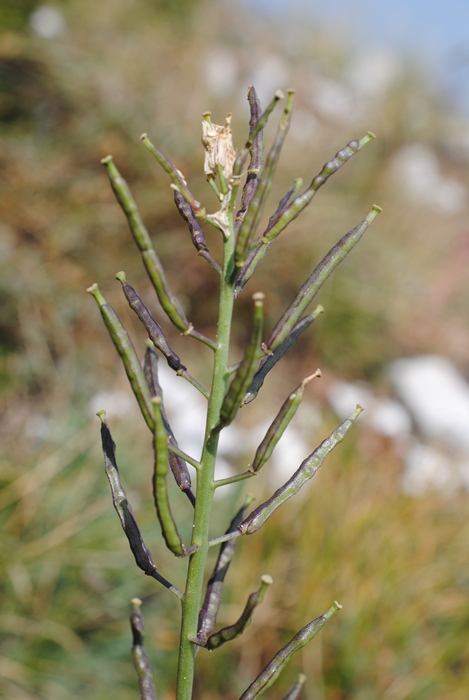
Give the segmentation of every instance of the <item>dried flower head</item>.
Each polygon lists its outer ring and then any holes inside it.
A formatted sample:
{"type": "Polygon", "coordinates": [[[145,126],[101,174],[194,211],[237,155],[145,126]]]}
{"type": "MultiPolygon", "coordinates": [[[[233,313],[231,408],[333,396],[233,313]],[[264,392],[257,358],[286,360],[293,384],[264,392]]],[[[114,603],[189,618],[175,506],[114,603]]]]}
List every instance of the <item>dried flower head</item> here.
{"type": "Polygon", "coordinates": [[[227,181],[231,177],[232,173],[235,156],[235,150],[233,144],[231,124],[232,115],[228,113],[224,126],[216,125],[211,122],[210,113],[205,113],[202,123],[202,142],[205,149],[205,153],[204,170],[207,177],[216,177],[221,169],[224,177],[227,181]]]}

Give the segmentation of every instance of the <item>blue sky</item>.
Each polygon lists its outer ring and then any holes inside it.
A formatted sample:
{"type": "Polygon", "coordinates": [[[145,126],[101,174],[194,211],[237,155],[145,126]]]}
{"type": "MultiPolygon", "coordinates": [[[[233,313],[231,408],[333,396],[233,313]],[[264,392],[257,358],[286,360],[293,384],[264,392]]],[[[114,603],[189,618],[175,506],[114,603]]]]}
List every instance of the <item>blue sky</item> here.
{"type": "Polygon", "coordinates": [[[386,47],[421,58],[432,72],[436,83],[451,92],[469,113],[469,0],[440,0],[436,2],[423,0],[244,0],[245,4],[264,13],[276,16],[292,13],[303,16],[307,14],[329,27],[340,27],[341,34],[349,37],[351,44],[365,42],[370,45],[386,47]]]}

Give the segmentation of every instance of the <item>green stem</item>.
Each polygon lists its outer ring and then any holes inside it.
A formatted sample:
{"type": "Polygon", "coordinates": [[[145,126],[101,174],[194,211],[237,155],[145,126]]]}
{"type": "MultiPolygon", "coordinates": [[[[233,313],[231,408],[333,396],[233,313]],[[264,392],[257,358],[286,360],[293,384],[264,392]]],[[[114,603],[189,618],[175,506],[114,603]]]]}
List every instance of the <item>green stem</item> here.
{"type": "Polygon", "coordinates": [[[231,235],[224,237],[224,266],[220,290],[217,345],[214,355],[213,379],[208,406],[205,437],[198,478],[192,544],[198,546],[197,551],[190,556],[184,596],[182,602],[182,614],[176,694],[177,700],[191,700],[194,676],[194,664],[197,646],[189,640],[196,638],[199,612],[203,594],[204,575],[208,549],[210,518],[213,496],[215,488],[214,473],[218,446],[220,413],[226,391],[228,372],[229,346],[234,297],[233,286],[231,282],[234,265],[234,236],[232,219],[230,223],[231,235]]]}

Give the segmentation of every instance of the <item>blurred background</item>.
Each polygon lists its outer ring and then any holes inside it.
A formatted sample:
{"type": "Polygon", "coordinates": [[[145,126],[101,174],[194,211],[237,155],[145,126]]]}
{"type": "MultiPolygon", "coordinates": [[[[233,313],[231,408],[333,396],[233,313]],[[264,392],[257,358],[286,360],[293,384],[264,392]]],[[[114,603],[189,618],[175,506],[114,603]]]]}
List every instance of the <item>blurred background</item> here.
{"type": "MultiPolygon", "coordinates": [[[[427,3],[317,2],[178,0],[141,0],[129,6],[117,0],[67,0],[46,4],[33,0],[4,0],[0,8],[0,188],[0,234],[2,442],[0,508],[1,530],[0,695],[10,700],[137,697],[130,657],[129,602],[135,595],[143,599],[147,647],[155,668],[160,698],[172,698],[179,619],[178,603],[136,569],[112,507],[103,471],[96,409],[106,408],[118,449],[119,463],[142,529],[163,574],[183,586],[185,562],[175,562],[163,551],[147,488],[152,470],[149,437],[87,287],[96,281],[142,348],[144,336],[127,309],[114,275],[123,268],[151,305],[154,298],[99,159],[110,153],[129,182],[176,293],[198,330],[214,334],[216,278],[190,245],[165,177],[138,139],[143,131],[176,163],[209,211],[216,202],[203,177],[200,119],[208,109],[218,124],[232,111],[235,146],[240,148],[247,134],[247,86],[254,83],[265,105],[276,89],[296,89],[294,116],[271,199],[272,208],[298,175],[308,182],[341,146],[371,130],[378,136],[321,190],[306,213],[280,239],[237,304],[234,334],[242,348],[254,290],[266,291],[268,320],[271,327],[315,264],[342,235],[379,203],[384,211],[319,295],[326,311],[265,385],[262,396],[240,417],[244,438],[279,405],[300,379],[321,366],[324,378],[312,385],[283,455],[288,474],[360,399],[368,410],[298,503],[279,511],[262,533],[241,541],[220,614],[222,624],[234,620],[264,572],[276,581],[243,638],[210,655],[201,652],[196,697],[236,699],[282,643],[337,599],[344,608],[291,664],[269,696],[281,698],[301,670],[309,677],[303,696],[309,700],[464,700],[469,686],[469,602],[467,494],[469,483],[468,295],[469,10],[456,1],[430,7],[427,3]]],[[[170,338],[194,374],[207,378],[209,353],[169,330],[170,338]]],[[[244,469],[253,453],[241,454],[227,443],[223,457],[230,467],[244,469]]],[[[216,504],[214,535],[226,528],[227,502],[216,504]]],[[[256,485],[258,497],[272,492],[268,476],[256,485]]],[[[175,507],[186,528],[187,506],[182,499],[175,507]]],[[[184,418],[184,406],[172,401],[174,420],[184,418]]],[[[235,489],[227,497],[232,509],[242,498],[235,489]]],[[[220,249],[214,233],[208,231],[210,248],[220,249]]]]}

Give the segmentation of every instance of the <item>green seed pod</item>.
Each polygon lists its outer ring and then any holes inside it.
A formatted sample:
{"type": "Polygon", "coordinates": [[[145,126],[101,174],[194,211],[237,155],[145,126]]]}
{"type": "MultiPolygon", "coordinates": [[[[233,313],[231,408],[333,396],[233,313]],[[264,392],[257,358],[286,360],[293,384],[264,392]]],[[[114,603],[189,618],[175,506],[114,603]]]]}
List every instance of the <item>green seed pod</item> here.
{"type": "Polygon", "coordinates": [[[239,700],[253,700],[258,697],[273,684],[285,667],[292,656],[314,638],[327,622],[342,606],[335,602],[325,613],[308,624],[303,628],[276,654],[250,686],[241,696],[239,700]]]}
{"type": "Polygon", "coordinates": [[[312,379],[321,376],[319,368],[314,374],[304,379],[295,390],[291,393],[283,404],[274,420],[269,427],[265,435],[256,452],[252,465],[248,469],[254,473],[259,472],[262,467],[270,458],[275,447],[279,441],[299,407],[303,396],[304,388],[312,379]]]}
{"type": "Polygon", "coordinates": [[[276,491],[271,498],[256,508],[238,527],[242,534],[252,534],[258,530],[280,505],[296,494],[305,483],[312,478],[334,447],[343,440],[346,434],[362,411],[362,407],[357,405],[355,411],[324,440],[302,463],[298,469],[287,482],[276,491]]]}
{"type": "Polygon", "coordinates": [[[338,151],[334,157],[324,165],[319,174],[314,177],[310,185],[304,192],[294,199],[290,206],[285,209],[281,215],[273,225],[270,224],[261,236],[269,241],[273,241],[286,227],[289,223],[295,219],[311,202],[316,193],[325,182],[334,174],[353,156],[365,145],[376,137],[369,131],[362,139],[355,139],[351,141],[342,149],[338,151]]]}
{"type": "Polygon", "coordinates": [[[107,303],[100,291],[96,283],[87,289],[97,302],[102,317],[107,328],[112,341],[122,361],[133,392],[136,398],[143,416],[149,428],[153,431],[153,412],[151,404],[151,399],[140,361],[130,338],[113,308],[107,303]]]}
{"type": "Polygon", "coordinates": [[[175,297],[170,290],[160,261],[154,249],[148,232],[139,213],[134,199],[126,182],[122,177],[116,167],[111,156],[108,156],[101,161],[106,167],[112,188],[118,202],[127,218],[132,235],[141,253],[141,257],[160,302],[164,310],[173,324],[183,333],[192,333],[192,327],[175,297]]]}
{"type": "Polygon", "coordinates": [[[140,137],[146,147],[156,159],[160,165],[170,177],[174,186],[182,195],[189,204],[196,215],[203,216],[205,211],[191,193],[188,188],[185,180],[181,173],[166,156],[159,151],[148,138],[147,134],[143,133],[140,137]]]}
{"type": "Polygon", "coordinates": [[[310,326],[313,322],[325,309],[319,304],[313,312],[313,313],[299,320],[295,325],[287,338],[272,352],[261,360],[259,367],[255,374],[253,379],[243,400],[242,405],[249,403],[255,398],[262,387],[266,376],[270,371],[282,358],[288,350],[310,326]]]}
{"type": "Polygon", "coordinates": [[[304,684],[306,680],[306,676],[303,674],[299,674],[298,677],[297,682],[294,684],[283,698],[282,700],[297,700],[304,684]]]}
{"type": "Polygon", "coordinates": [[[237,240],[235,252],[236,266],[243,267],[245,263],[246,254],[260,222],[264,209],[265,204],[272,185],[272,181],[284,141],[290,125],[293,99],[293,91],[289,91],[287,95],[287,99],[284,111],[278,127],[276,137],[267,157],[265,166],[259,183],[250,205],[245,215],[244,220],[239,230],[237,240]]]}
{"type": "MultiPolygon", "coordinates": [[[[173,446],[178,447],[178,445],[168,420],[163,402],[163,393],[158,376],[158,355],[152,347],[147,347],[144,360],[144,375],[150,390],[151,397],[157,397],[161,400],[160,409],[162,418],[168,437],[168,447],[173,446]]],[[[185,461],[178,455],[169,450],[168,455],[169,465],[178,486],[187,496],[192,504],[195,505],[195,497],[191,490],[191,477],[185,461]]]]}
{"type": "Polygon", "coordinates": [[[230,424],[233,420],[249,386],[253,378],[259,362],[263,325],[263,308],[264,294],[259,292],[253,295],[254,305],[254,314],[253,323],[250,340],[243,359],[238,368],[224,399],[220,413],[220,422],[218,428],[220,429],[230,424]]]}
{"type": "Polygon", "coordinates": [[[150,339],[158,350],[165,356],[169,367],[175,371],[187,369],[181,362],[179,357],[170,347],[162,329],[153,317],[150,311],[133,287],[127,283],[125,273],[121,271],[115,277],[121,282],[124,294],[131,308],[136,314],[144,326],[150,339]]]}
{"type": "Polygon", "coordinates": [[[180,598],[182,597],[182,593],[168,581],[158,573],[150,552],[144,542],[134,516],[133,510],[127,498],[121,483],[115,455],[115,444],[105,419],[105,412],[101,411],[97,414],[101,421],[101,433],[102,445],[105,461],[105,470],[111,489],[113,503],[135,559],[137,566],[147,575],[156,579],[180,598]]]}
{"type": "Polygon", "coordinates": [[[156,397],[152,400],[154,407],[154,454],[153,493],[156,510],[165,542],[170,551],[177,556],[183,556],[187,553],[182,542],[172,515],[169,503],[167,482],[168,466],[168,456],[167,433],[164,424],[161,411],[161,399],[156,397]]]}
{"type": "Polygon", "coordinates": [[[290,335],[291,331],[324,283],[333,271],[359,241],[377,214],[381,212],[381,208],[374,204],[372,210],[365,219],[341,238],[336,245],[331,248],[302,286],[295,298],[279,320],[266,343],[266,350],[272,352],[290,335]]]}
{"type": "Polygon", "coordinates": [[[272,578],[266,574],[261,577],[261,583],[260,588],[249,596],[242,614],[235,624],[223,628],[209,637],[206,644],[206,649],[213,650],[225,643],[233,640],[240,636],[250,624],[254,610],[263,600],[266,592],[268,588],[273,582],[272,578]]]}

